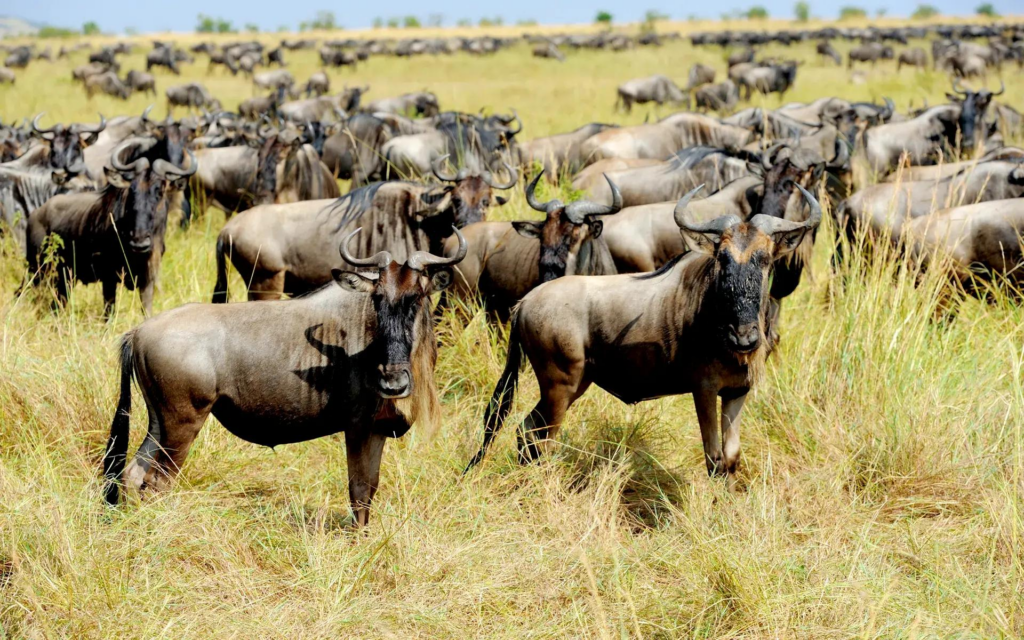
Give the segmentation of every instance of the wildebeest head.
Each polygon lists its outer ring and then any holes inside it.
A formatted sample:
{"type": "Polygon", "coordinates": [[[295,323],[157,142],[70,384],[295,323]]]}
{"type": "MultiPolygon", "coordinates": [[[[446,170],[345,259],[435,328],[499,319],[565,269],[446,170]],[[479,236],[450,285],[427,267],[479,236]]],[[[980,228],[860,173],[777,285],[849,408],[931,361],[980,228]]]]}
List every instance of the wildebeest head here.
{"type": "Polygon", "coordinates": [[[315,150],[319,156],[322,156],[325,142],[327,138],[331,137],[338,130],[338,124],[335,123],[327,124],[321,121],[313,121],[311,122],[306,122],[301,131],[301,142],[304,144],[310,144],[315,150]]]}
{"type": "Polygon", "coordinates": [[[99,125],[73,124],[67,127],[59,123],[47,129],[39,128],[39,122],[44,114],[40,113],[32,120],[32,128],[37,135],[49,143],[49,165],[54,183],[61,185],[85,170],[83,151],[84,147],[95,142],[97,136],[106,126],[106,121],[101,113],[99,125]]]}
{"type": "Polygon", "coordinates": [[[617,186],[605,175],[611,191],[612,205],[607,205],[586,201],[579,201],[565,204],[556,199],[542,203],[536,200],[534,193],[537,183],[545,172],[541,171],[529,184],[526,189],[527,202],[533,209],[546,213],[545,221],[519,221],[511,223],[518,234],[524,237],[538,239],[540,243],[539,272],[541,282],[547,282],[566,275],[574,275],[580,266],[590,259],[589,253],[592,249],[592,242],[600,237],[603,231],[603,224],[597,216],[616,214],[622,207],[622,196],[617,186]]]}
{"type": "Polygon", "coordinates": [[[416,114],[426,117],[434,116],[440,113],[440,109],[438,100],[435,94],[428,92],[422,92],[415,95],[414,102],[416,114]]]}
{"type": "Polygon", "coordinates": [[[135,254],[147,254],[154,250],[154,238],[162,237],[166,225],[169,191],[180,188],[199,167],[195,158],[189,151],[190,167],[186,169],[176,166],[161,158],[151,161],[145,156],[159,143],[154,137],[141,140],[131,139],[121,144],[111,155],[110,166],[106,168],[109,189],[118,189],[117,202],[112,213],[118,233],[124,240],[125,249],[135,254]]]}
{"type": "Polygon", "coordinates": [[[348,244],[363,229],[357,228],[344,239],[340,248],[342,258],[354,267],[376,270],[376,277],[359,273],[334,270],[333,275],[335,280],[343,289],[370,294],[376,316],[375,340],[376,391],[384,399],[406,398],[414,391],[416,368],[412,360],[418,343],[434,340],[428,302],[430,295],[447,287],[452,280],[452,267],[464,258],[468,249],[467,241],[457,229],[453,229],[459,240],[459,248],[454,257],[446,258],[420,251],[414,252],[403,265],[393,261],[390,253],[382,251],[369,258],[356,258],[349,253],[348,244]]]}
{"type": "Polygon", "coordinates": [[[156,154],[167,159],[171,164],[183,167],[186,149],[193,139],[199,126],[196,122],[189,119],[184,119],[176,122],[169,115],[165,121],[156,121],[144,118],[144,122],[147,132],[158,140],[158,144],[151,154],[156,154]]]}
{"type": "Polygon", "coordinates": [[[257,136],[251,136],[247,138],[249,145],[257,149],[257,170],[253,192],[254,204],[269,204],[274,202],[277,190],[277,180],[278,166],[284,164],[290,156],[296,153],[303,144],[300,135],[290,130],[276,132],[270,127],[261,127],[257,136]]]}
{"type": "MultiPolygon", "coordinates": [[[[507,164],[503,164],[509,177],[505,182],[499,182],[491,172],[486,170],[476,174],[467,168],[462,168],[456,174],[448,173],[444,168],[444,162],[450,156],[444,155],[435,159],[431,164],[435,177],[443,183],[450,183],[424,195],[427,200],[450,195],[450,206],[454,213],[454,225],[460,229],[471,223],[483,221],[492,201],[492,189],[510,190],[517,182],[517,173],[507,164]]],[[[504,205],[508,199],[499,196],[493,198],[498,206],[504,205]]]]}
{"type": "Polygon", "coordinates": [[[352,113],[358,110],[363,94],[367,93],[370,89],[370,84],[363,87],[346,87],[339,95],[338,105],[344,111],[348,113],[352,113]]]}
{"type": "Polygon", "coordinates": [[[731,214],[703,223],[692,223],[685,213],[691,198],[704,186],[702,185],[687,193],[678,203],[673,214],[688,249],[709,254],[713,259],[710,265],[709,286],[701,307],[711,313],[711,324],[719,332],[725,348],[742,359],[750,358],[765,341],[766,330],[765,321],[769,298],[770,273],[776,260],[797,248],[806,234],[816,228],[821,219],[821,206],[810,193],[797,185],[811,209],[810,217],[804,222],[795,222],[758,213],[745,222],[731,214]]]}
{"type": "Polygon", "coordinates": [[[1001,82],[1000,92],[994,93],[987,89],[982,89],[978,91],[964,90],[960,85],[958,79],[954,79],[953,84],[954,93],[947,93],[947,98],[961,107],[960,113],[959,124],[961,139],[961,147],[966,150],[973,150],[984,131],[983,121],[993,97],[1001,95],[1005,92],[1005,85],[1001,82]]]}
{"type": "MultiPolygon", "coordinates": [[[[760,213],[774,217],[784,217],[788,202],[797,184],[809,189],[820,180],[826,166],[825,161],[815,152],[802,148],[792,149],[781,142],[763,152],[761,162],[764,179],[764,190],[760,213]]],[[[846,159],[841,157],[836,159],[842,161],[846,159]]],[[[841,149],[846,149],[844,144],[841,149]]]]}

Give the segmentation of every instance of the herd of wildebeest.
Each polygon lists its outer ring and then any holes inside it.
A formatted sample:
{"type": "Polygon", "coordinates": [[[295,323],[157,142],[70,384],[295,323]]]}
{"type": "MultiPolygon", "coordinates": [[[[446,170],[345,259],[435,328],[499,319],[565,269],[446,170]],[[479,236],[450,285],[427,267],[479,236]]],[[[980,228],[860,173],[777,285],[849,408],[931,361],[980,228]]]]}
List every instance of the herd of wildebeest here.
{"type": "MultiPolygon", "coordinates": [[[[284,50],[315,47],[314,41],[286,41],[268,53],[257,43],[194,46],[189,53],[157,41],[146,62],[170,71],[202,54],[270,91],[229,112],[199,84],[167,89],[168,102],[189,109],[183,118],[151,119],[150,112],[87,123],[47,123],[43,113],[20,125],[0,125],[0,208],[3,234],[12,235],[27,264],[24,287],[53,283],[58,311],[75,283],[100,282],[107,315],[120,285],[137,292],[150,315],[170,214],[178,211],[183,228],[213,205],[229,214],[214,246],[217,274],[211,304],[189,304],[152,317],[125,335],[121,348],[120,394],[103,463],[106,501],[116,505],[121,487],[162,487],[172,480],[209,413],[244,440],[270,446],[345,432],[354,522],[367,523],[385,441],[405,434],[414,422],[436,423],[441,415],[434,378],[436,307],[461,309],[458,301],[480,301],[493,321],[511,321],[507,363],[484,415],[484,442],[467,469],[479,463],[510,411],[524,354],[537,376],[541,397],[518,431],[520,461],[535,461],[559,429],[567,410],[593,383],[627,403],[677,394],[693,394],[709,474],[733,478],[739,459],[739,418],[746,396],[778,342],[781,304],[795,291],[810,257],[826,198],[839,235],[891,244],[925,267],[941,262],[953,285],[971,293],[1017,278],[1024,219],[1024,151],[1003,143],[1022,134],[1022,114],[998,99],[1004,93],[962,84],[1023,58],[1024,29],[1002,26],[695,34],[694,45],[732,47],[727,80],[715,85],[715,69],[695,64],[682,88],[665,76],[628,80],[610,97],[624,110],[639,102],[694,104],[704,112],[680,111],[634,127],[591,122],[557,135],[522,141],[519,115],[444,111],[429,91],[367,100],[368,86],[332,93],[324,71],[299,84],[284,67],[284,50]],[[759,45],[818,40],[818,52],[832,59],[831,38],[861,39],[850,62],[894,58],[888,43],[933,36],[932,63],[952,74],[947,102],[899,114],[892,101],[854,102],[832,95],[771,110],[755,106],[732,112],[752,92],[783,93],[796,81],[799,64],[756,58],[759,45]],[[149,433],[126,470],[132,380],[140,387],[149,412],[149,433]],[[507,223],[485,220],[522,178],[528,205],[544,217],[507,223]],[[538,185],[568,179],[582,200],[541,199],[538,185]],[[229,264],[247,285],[249,302],[227,305],[229,264]],[[855,166],[872,175],[871,184],[855,190],[855,166]],[[336,177],[352,181],[342,196],[336,177]],[[273,63],[280,69],[254,72],[254,67],[273,63]]],[[[512,43],[492,37],[460,40],[337,41],[319,49],[324,66],[354,64],[370,55],[493,51],[512,43]]],[[[123,95],[156,84],[146,71],[117,76],[121,45],[102,49],[74,73],[87,89],[123,95]]],[[[537,39],[536,49],[657,45],[667,36],[633,38],[604,35],[537,39]]],[[[927,65],[924,49],[908,49],[898,59],[927,65]]],[[[11,51],[16,63],[39,57],[30,47],[11,51]]]]}

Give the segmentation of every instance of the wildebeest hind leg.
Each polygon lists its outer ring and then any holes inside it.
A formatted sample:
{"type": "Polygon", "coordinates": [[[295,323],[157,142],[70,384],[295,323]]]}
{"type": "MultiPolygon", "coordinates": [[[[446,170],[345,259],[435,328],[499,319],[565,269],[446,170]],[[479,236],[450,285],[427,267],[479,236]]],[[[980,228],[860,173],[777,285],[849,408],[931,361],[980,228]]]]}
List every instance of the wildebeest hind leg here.
{"type": "Polygon", "coordinates": [[[125,473],[125,484],[141,492],[149,489],[162,490],[168,488],[183,464],[191,446],[203,425],[210,411],[209,407],[194,408],[193,398],[183,399],[173,407],[163,407],[157,410],[147,396],[146,401],[149,412],[149,429],[146,437],[125,473]]]}
{"type": "Polygon", "coordinates": [[[384,435],[367,431],[363,432],[345,431],[348,466],[350,499],[355,526],[365,526],[369,521],[369,511],[372,500],[379,484],[379,469],[385,443],[387,439],[384,435]]]}
{"type": "Polygon", "coordinates": [[[272,273],[256,271],[253,275],[248,287],[248,298],[250,301],[259,300],[278,300],[283,296],[285,287],[285,271],[272,273]]]}
{"type": "Polygon", "coordinates": [[[546,384],[541,378],[541,399],[520,426],[517,436],[520,464],[527,464],[537,460],[550,446],[550,442],[555,438],[569,407],[586,391],[590,383],[579,379],[579,376],[570,375],[567,384],[546,384]]]}

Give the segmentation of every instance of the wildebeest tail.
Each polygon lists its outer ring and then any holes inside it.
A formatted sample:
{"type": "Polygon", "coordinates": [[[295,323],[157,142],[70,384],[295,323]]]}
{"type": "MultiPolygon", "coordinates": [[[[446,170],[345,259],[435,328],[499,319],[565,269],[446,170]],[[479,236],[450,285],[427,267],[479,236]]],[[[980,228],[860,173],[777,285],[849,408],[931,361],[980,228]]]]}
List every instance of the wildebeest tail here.
{"type": "Polygon", "coordinates": [[[104,500],[111,505],[117,505],[119,501],[119,492],[127,454],[130,422],[131,402],[131,384],[134,373],[134,355],[133,351],[134,331],[130,331],[123,337],[121,345],[121,367],[120,394],[117,407],[112,421],[110,434],[103,461],[105,485],[104,490],[104,500]]]}
{"type": "Polygon", "coordinates": [[[226,303],[228,300],[228,293],[227,272],[225,256],[225,244],[223,236],[218,236],[216,247],[216,268],[217,270],[215,288],[212,297],[211,303],[226,303]]]}
{"type": "Polygon", "coordinates": [[[518,331],[518,309],[513,315],[506,364],[504,370],[497,383],[484,417],[484,436],[481,448],[468,464],[464,472],[467,473],[483,459],[489,446],[506,419],[511,409],[514,399],[522,357],[522,349],[518,331]]]}

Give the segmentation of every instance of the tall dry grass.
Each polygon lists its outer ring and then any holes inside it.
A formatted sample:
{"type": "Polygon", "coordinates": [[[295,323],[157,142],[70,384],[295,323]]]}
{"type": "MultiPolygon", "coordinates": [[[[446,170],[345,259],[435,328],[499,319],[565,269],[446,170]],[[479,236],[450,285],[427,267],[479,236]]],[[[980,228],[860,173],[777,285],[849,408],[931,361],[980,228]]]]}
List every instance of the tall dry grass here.
{"type": "MultiPolygon", "coordinates": [[[[682,396],[628,407],[595,388],[572,408],[555,454],[539,466],[517,467],[511,427],[501,435],[485,463],[465,479],[458,474],[479,443],[483,409],[504,363],[506,336],[477,313],[442,318],[438,378],[446,420],[433,440],[416,431],[388,445],[370,529],[349,530],[344,444],[338,436],[269,450],[239,441],[211,420],[199,438],[174,490],[111,511],[101,505],[97,467],[115,401],[117,336],[143,320],[136,299],[122,291],[112,321],[103,323],[99,287],[77,286],[66,311],[54,313],[45,289],[14,296],[24,267],[7,241],[0,268],[0,638],[290,637],[532,637],[1015,638],[1024,635],[1024,570],[1021,558],[1024,477],[1023,311],[1006,295],[988,304],[952,296],[956,317],[935,311],[950,298],[941,273],[919,274],[894,252],[851,250],[840,274],[829,271],[832,230],[820,232],[811,276],[783,308],[782,345],[745,410],[739,492],[706,477],[692,400],[682,396]]],[[[527,137],[571,129],[587,121],[640,122],[646,110],[625,116],[611,112],[615,84],[629,77],[663,70],[680,79],[695,60],[724,69],[721,53],[675,44],[654,51],[572,53],[564,64],[531,59],[523,47],[488,58],[375,59],[357,72],[332,73],[335,84],[370,82],[375,96],[430,87],[448,109],[520,109],[527,137]]],[[[46,109],[58,121],[142,111],[147,99],[86,101],[68,72],[82,54],[68,62],[32,65],[14,89],[0,88],[0,109],[5,121],[46,109]]],[[[850,85],[847,71],[819,65],[808,46],[767,51],[807,59],[790,100],[830,95],[938,102],[948,82],[939,74],[873,69],[867,85],[850,85]]],[[[214,285],[213,243],[224,216],[211,211],[187,232],[171,228],[156,309],[207,299],[214,285]]],[[[205,74],[198,65],[186,68],[181,80],[199,78],[230,106],[252,93],[245,79],[205,74]]],[[[511,421],[520,420],[538,396],[532,375],[526,373],[511,421]]],[[[302,79],[316,67],[314,53],[289,54],[292,72],[302,79]]],[[[519,191],[495,218],[531,216],[519,191]]],[[[133,452],[144,430],[144,411],[132,416],[133,452]]],[[[1024,84],[1008,80],[1007,102],[1020,105],[1024,84]]],[[[245,284],[233,275],[233,299],[241,299],[245,284]]],[[[180,79],[160,74],[161,88],[180,79]]],[[[141,67],[141,53],[125,66],[141,67]]]]}

